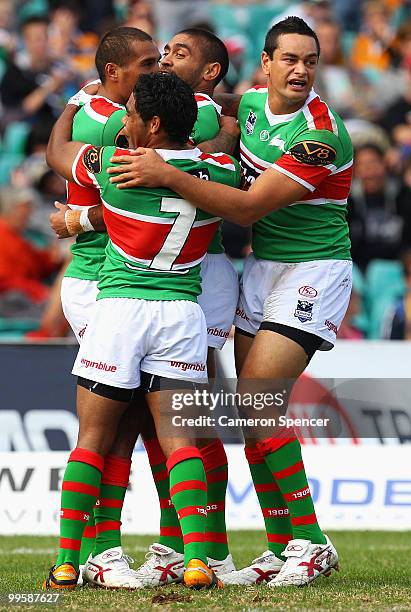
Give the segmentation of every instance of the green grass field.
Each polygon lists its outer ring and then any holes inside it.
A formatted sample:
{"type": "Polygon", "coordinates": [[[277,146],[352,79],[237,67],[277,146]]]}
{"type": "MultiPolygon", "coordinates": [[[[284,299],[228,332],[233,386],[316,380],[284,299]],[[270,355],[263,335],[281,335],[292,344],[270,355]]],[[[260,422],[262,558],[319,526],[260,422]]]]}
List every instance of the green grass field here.
{"type": "MultiPolygon", "coordinates": [[[[330,536],[340,555],[340,573],[334,572],[331,578],[320,578],[314,585],[303,589],[292,588],[272,590],[267,587],[230,587],[223,590],[203,592],[192,592],[180,585],[156,589],[144,589],[135,592],[107,591],[86,587],[65,595],[57,606],[49,605],[40,608],[71,610],[118,610],[155,609],[168,610],[185,609],[257,611],[267,609],[298,610],[411,610],[411,533],[385,532],[331,532],[330,536]]],[[[55,557],[57,537],[26,536],[4,537],[0,538],[0,591],[2,595],[0,610],[25,609],[40,609],[32,605],[11,606],[5,602],[4,594],[11,592],[27,593],[40,591],[40,585],[55,557]]],[[[231,550],[238,568],[246,564],[264,550],[264,535],[259,532],[231,532],[230,537],[231,550]]],[[[154,539],[149,536],[124,536],[123,547],[135,560],[136,565],[143,561],[147,547],[154,539]]]]}

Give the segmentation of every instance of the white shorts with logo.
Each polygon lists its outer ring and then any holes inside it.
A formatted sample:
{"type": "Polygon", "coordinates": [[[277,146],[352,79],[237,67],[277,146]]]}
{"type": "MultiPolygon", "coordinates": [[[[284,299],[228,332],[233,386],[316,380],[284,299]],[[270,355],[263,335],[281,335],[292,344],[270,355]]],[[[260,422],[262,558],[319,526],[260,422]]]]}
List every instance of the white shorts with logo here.
{"type": "Polygon", "coordinates": [[[352,280],[352,262],[344,260],[324,260],[296,263],[284,263],[258,259],[251,254],[246,261],[240,287],[240,295],[234,323],[236,327],[255,336],[262,322],[272,322],[296,328],[318,336],[324,340],[319,350],[330,350],[334,345],[338,330],[346,312],[351,294],[352,280]]]}
{"type": "Polygon", "coordinates": [[[172,379],[191,380],[206,380],[207,336],[204,314],[197,303],[183,300],[169,301],[152,301],[140,299],[118,298],[107,298],[96,301],[72,371],[73,374],[93,381],[120,388],[131,389],[140,386],[140,370],[152,374],[172,379]]]}
{"type": "Polygon", "coordinates": [[[239,294],[239,285],[238,276],[231,262],[225,254],[207,254],[201,265],[202,293],[197,299],[205,315],[207,328],[208,346],[217,349],[222,349],[229,335],[234,318],[239,294]]]}
{"type": "Polygon", "coordinates": [[[62,281],[61,290],[61,300],[63,312],[65,317],[72,329],[78,342],[80,343],[90,316],[90,312],[96,301],[96,297],[98,293],[98,281],[86,280],[68,277],[64,277],[62,281]]]}

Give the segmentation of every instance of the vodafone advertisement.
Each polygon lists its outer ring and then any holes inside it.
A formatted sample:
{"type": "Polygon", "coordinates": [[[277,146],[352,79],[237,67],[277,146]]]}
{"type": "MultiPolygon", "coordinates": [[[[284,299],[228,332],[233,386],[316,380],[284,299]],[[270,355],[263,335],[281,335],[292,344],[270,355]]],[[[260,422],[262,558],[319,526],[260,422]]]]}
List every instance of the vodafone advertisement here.
{"type": "MultiPolygon", "coordinates": [[[[321,431],[305,424],[296,429],[303,442],[303,454],[319,520],[324,529],[411,529],[411,376],[411,342],[356,342],[340,341],[332,352],[315,354],[305,376],[294,389],[288,414],[297,419],[315,416],[331,424],[321,431]]],[[[75,380],[68,374],[77,347],[55,347],[35,347],[7,347],[7,368],[1,368],[0,379],[2,393],[0,411],[0,534],[57,534],[60,485],[69,451],[76,444],[77,420],[74,412],[75,380]]],[[[227,520],[229,529],[260,529],[264,525],[241,444],[228,444],[229,482],[227,497],[227,520]]],[[[140,448],[134,453],[132,475],[123,515],[124,533],[158,533],[158,502],[145,452],[140,448]]],[[[232,345],[228,343],[221,356],[220,366],[226,377],[234,377],[232,345]]],[[[0,362],[4,361],[5,347],[0,347],[0,362]]]]}

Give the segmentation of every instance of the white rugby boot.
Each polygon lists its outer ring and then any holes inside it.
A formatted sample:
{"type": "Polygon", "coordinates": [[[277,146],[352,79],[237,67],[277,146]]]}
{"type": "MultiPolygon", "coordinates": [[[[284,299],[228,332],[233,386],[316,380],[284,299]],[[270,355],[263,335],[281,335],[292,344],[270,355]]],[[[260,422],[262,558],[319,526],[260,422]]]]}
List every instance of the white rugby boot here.
{"type": "Polygon", "coordinates": [[[244,585],[244,586],[267,583],[275,577],[280,571],[284,564],[285,563],[273,553],[267,550],[258,558],[252,561],[251,565],[239,570],[224,574],[219,574],[219,577],[225,586],[234,585],[244,585]]]}
{"type": "Polygon", "coordinates": [[[177,583],[182,581],[184,572],[184,555],[167,546],[157,543],[153,543],[146,554],[146,560],[139,568],[135,570],[135,575],[144,587],[154,587],[161,586],[172,583],[177,583]]]}
{"type": "Polygon", "coordinates": [[[136,576],[136,572],[130,568],[129,564],[135,562],[131,558],[123,554],[122,547],[114,547],[103,552],[93,557],[90,557],[85,566],[83,573],[83,580],[94,586],[109,589],[123,589],[134,590],[142,587],[143,585],[136,576]]]}
{"type": "Polygon", "coordinates": [[[209,567],[213,570],[216,575],[220,577],[223,575],[236,571],[236,568],[233,561],[231,553],[223,560],[216,560],[208,557],[208,563],[209,567]]]}
{"type": "Polygon", "coordinates": [[[278,575],[270,581],[268,586],[273,587],[296,586],[300,587],[308,585],[322,575],[329,577],[333,569],[338,570],[338,555],[335,548],[327,536],[327,544],[313,544],[310,540],[298,539],[291,540],[282,554],[287,558],[287,559],[278,575]]]}

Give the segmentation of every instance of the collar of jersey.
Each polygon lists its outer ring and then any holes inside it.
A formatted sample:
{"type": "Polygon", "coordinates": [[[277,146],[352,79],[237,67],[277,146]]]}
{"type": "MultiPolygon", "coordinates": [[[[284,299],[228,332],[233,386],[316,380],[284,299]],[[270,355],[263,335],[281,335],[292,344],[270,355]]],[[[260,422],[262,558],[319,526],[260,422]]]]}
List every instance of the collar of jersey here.
{"type": "Polygon", "coordinates": [[[102,96],[98,94],[91,96],[91,100],[96,100],[100,99],[104,100],[108,102],[112,105],[119,108],[119,109],[123,110],[126,108],[125,106],[114,102],[110,99],[104,96],[102,96]]]}
{"type": "Polygon", "coordinates": [[[195,148],[193,149],[176,150],[164,149],[155,149],[158,154],[162,157],[165,162],[171,159],[181,159],[198,160],[202,153],[200,149],[195,148]]]}
{"type": "Polygon", "coordinates": [[[265,111],[266,117],[271,127],[275,125],[289,122],[293,120],[317,95],[313,88],[307,98],[303,106],[298,110],[292,113],[288,114],[279,114],[277,115],[272,113],[269,107],[268,100],[268,93],[267,96],[265,106],[265,111]]]}

